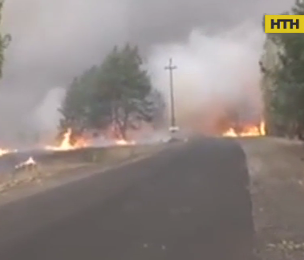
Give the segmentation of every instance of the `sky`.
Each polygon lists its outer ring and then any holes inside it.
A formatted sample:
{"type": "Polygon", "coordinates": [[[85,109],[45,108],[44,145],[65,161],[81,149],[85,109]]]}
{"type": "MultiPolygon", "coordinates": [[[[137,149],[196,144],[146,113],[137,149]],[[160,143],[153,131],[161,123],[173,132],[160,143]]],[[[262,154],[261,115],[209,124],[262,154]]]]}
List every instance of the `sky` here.
{"type": "MultiPolygon", "coordinates": [[[[162,66],[159,61],[165,62],[169,53],[178,57],[190,54],[184,50],[191,47],[198,49],[193,42],[193,35],[202,33],[204,38],[197,35],[196,39],[201,45],[202,50],[205,42],[209,46],[208,53],[217,52],[216,48],[210,49],[213,44],[212,39],[217,42],[219,48],[224,48],[227,38],[225,34],[245,24],[251,24],[244,29],[244,40],[240,31],[234,39],[241,44],[234,45],[243,48],[243,52],[250,51],[260,44],[259,40],[254,47],[255,39],[251,36],[261,37],[262,33],[261,21],[263,13],[277,13],[288,9],[293,2],[292,0],[228,0],[224,1],[204,0],[6,0],[4,10],[2,25],[2,30],[12,35],[12,41],[6,52],[6,59],[0,93],[0,136],[15,136],[25,122],[31,121],[29,114],[37,114],[37,107],[46,98],[48,91],[57,88],[66,87],[73,78],[94,64],[99,63],[112,47],[127,42],[138,45],[147,59],[152,60],[153,72],[158,73],[155,65],[162,66]],[[185,46],[177,53],[176,46],[185,46]]],[[[188,57],[188,63],[195,64],[188,57]]],[[[156,74],[156,81],[162,77],[156,74]]],[[[54,91],[50,94],[54,100],[54,91]]],[[[260,50],[254,50],[255,55],[260,50]]],[[[248,57],[252,59],[253,52],[248,57]]],[[[49,117],[46,111],[44,117],[49,117]]],[[[234,65],[242,67],[240,63],[234,65]]]]}

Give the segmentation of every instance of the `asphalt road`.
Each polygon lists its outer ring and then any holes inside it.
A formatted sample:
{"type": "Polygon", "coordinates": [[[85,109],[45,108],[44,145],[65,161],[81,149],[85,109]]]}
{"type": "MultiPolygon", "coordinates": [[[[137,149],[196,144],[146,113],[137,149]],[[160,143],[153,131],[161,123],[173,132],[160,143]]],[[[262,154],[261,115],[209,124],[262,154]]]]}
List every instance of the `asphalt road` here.
{"type": "Polygon", "coordinates": [[[248,190],[248,175],[245,156],[239,145],[232,140],[216,139],[200,139],[181,147],[169,149],[155,156],[136,163],[73,183],[0,208],[0,259],[7,260],[197,260],[250,260],[254,234],[251,212],[251,202],[248,190]]]}

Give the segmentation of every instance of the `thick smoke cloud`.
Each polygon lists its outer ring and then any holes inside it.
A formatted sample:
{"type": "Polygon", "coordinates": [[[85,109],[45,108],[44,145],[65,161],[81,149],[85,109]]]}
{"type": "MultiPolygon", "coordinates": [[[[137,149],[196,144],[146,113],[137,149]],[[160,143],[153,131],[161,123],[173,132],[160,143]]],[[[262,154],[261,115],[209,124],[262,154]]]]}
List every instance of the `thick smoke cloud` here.
{"type": "Polygon", "coordinates": [[[183,44],[171,44],[155,47],[151,55],[150,64],[155,86],[161,90],[169,101],[169,85],[168,73],[164,73],[164,66],[170,57],[174,57],[174,62],[177,68],[174,72],[174,91],[177,116],[179,123],[189,125],[193,128],[193,123],[198,123],[199,131],[203,127],[204,123],[214,123],[225,115],[230,106],[235,107],[239,110],[244,110],[245,106],[248,111],[242,111],[248,120],[260,119],[262,112],[261,96],[259,87],[260,79],[260,70],[258,64],[263,45],[264,36],[262,32],[250,24],[244,24],[238,27],[211,35],[199,30],[194,30],[190,35],[187,42],[183,44]]]}
{"type": "MultiPolygon", "coordinates": [[[[35,109],[50,89],[57,87],[66,87],[70,80],[88,67],[100,61],[109,49],[115,44],[120,44],[128,41],[132,43],[139,44],[144,53],[148,55],[155,46],[169,44],[184,44],[190,48],[187,42],[190,33],[196,28],[207,30],[214,34],[233,28],[247,21],[255,23],[256,28],[253,33],[261,28],[260,21],[263,13],[276,13],[288,8],[293,0],[233,0],[217,2],[204,0],[96,0],[7,0],[5,4],[3,27],[5,31],[12,34],[13,40],[6,54],[5,76],[2,80],[0,94],[0,132],[1,140],[11,140],[20,135],[16,129],[27,130],[23,127],[32,117],[35,109]]],[[[173,52],[176,57],[185,56],[188,51],[182,50],[181,54],[173,52]]],[[[187,66],[197,70],[189,57],[187,66]]],[[[209,45],[213,40],[209,40],[205,34],[205,40],[209,45]]],[[[168,55],[164,54],[164,58],[158,58],[165,61],[168,55]]],[[[212,60],[212,51],[207,58],[212,60]]],[[[244,49],[247,42],[242,42],[244,49]]],[[[160,55],[161,51],[157,51],[156,55],[160,55]]],[[[225,55],[225,49],[220,51],[225,55]]],[[[218,44],[222,39],[217,39],[218,44]]],[[[45,117],[49,116],[46,112],[45,117]]]]}

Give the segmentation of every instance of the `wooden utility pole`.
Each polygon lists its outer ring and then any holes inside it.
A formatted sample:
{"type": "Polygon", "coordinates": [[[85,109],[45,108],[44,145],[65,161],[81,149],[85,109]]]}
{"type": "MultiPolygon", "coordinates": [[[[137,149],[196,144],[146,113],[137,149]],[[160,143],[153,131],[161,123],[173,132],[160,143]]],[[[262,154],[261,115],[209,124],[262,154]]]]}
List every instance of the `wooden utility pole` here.
{"type": "Polygon", "coordinates": [[[170,57],[169,61],[169,65],[165,67],[165,70],[169,70],[170,89],[170,95],[171,113],[171,128],[175,128],[176,126],[175,108],[174,92],[173,79],[173,70],[177,69],[177,67],[172,65],[172,60],[170,57]]]}

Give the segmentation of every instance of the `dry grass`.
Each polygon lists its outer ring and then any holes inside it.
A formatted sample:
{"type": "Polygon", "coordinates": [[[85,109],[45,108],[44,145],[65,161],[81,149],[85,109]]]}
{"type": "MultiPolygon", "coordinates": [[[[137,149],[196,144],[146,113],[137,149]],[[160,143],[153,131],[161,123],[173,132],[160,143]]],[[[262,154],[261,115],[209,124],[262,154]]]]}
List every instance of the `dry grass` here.
{"type": "Polygon", "coordinates": [[[79,174],[84,174],[91,171],[101,170],[112,165],[116,165],[125,161],[146,155],[160,150],[164,146],[158,145],[151,145],[147,146],[128,146],[105,148],[91,148],[74,151],[62,152],[57,152],[39,157],[37,160],[37,167],[30,169],[24,169],[13,175],[12,172],[2,173],[0,181],[0,194],[3,194],[20,187],[44,183],[48,181],[49,178],[53,178],[57,176],[62,176],[71,175],[75,173],[79,174]]]}

